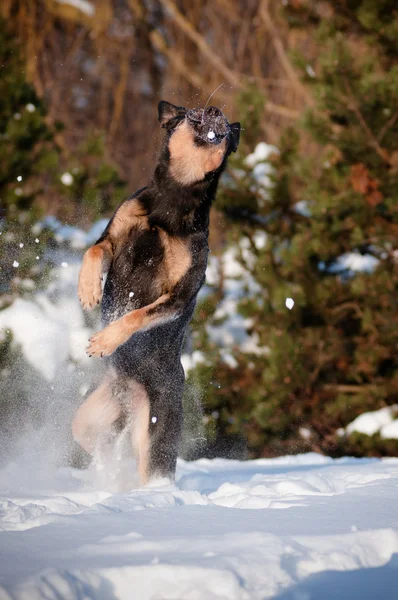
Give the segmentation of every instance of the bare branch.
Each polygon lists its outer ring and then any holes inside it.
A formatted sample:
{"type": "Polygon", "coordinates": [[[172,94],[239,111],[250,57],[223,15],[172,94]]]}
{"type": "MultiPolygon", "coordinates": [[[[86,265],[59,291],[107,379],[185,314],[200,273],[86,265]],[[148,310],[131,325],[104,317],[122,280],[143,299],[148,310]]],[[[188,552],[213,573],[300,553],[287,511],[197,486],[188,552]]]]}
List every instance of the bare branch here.
{"type": "Polygon", "coordinates": [[[195,44],[204,57],[205,57],[230,85],[232,85],[238,88],[242,88],[242,86],[234,72],[229,69],[219,57],[215,51],[210,47],[202,36],[183,15],[178,9],[172,0],[160,0],[161,3],[178,26],[195,44]]]}
{"type": "Polygon", "coordinates": [[[376,385],[370,384],[357,385],[343,384],[326,384],[321,387],[326,391],[329,391],[341,393],[353,394],[357,394],[367,392],[377,391],[380,387],[376,385]]]}
{"type": "MultiPolygon", "coordinates": [[[[208,44],[202,36],[178,9],[172,0],[160,0],[161,3],[168,12],[173,18],[176,24],[195,44],[204,57],[211,63],[224,78],[227,82],[237,88],[241,89],[245,87],[249,80],[247,76],[239,74],[229,69],[208,44]]],[[[184,65],[183,61],[167,47],[165,42],[157,32],[151,32],[151,39],[158,49],[166,53],[172,62],[186,78],[197,87],[201,87],[203,84],[202,80],[198,81],[194,83],[197,77],[188,66],[184,65]]],[[[270,102],[266,102],[264,108],[267,111],[289,119],[297,119],[300,114],[296,111],[270,102]]]]}
{"type": "Polygon", "coordinates": [[[349,103],[348,108],[356,115],[359,122],[363,130],[367,136],[370,145],[373,146],[378,155],[382,158],[382,160],[388,164],[390,164],[390,159],[388,154],[386,150],[382,148],[373,133],[370,129],[365,120],[358,106],[355,98],[349,83],[345,77],[344,81],[347,94],[349,99],[349,103]]]}
{"type": "Polygon", "coordinates": [[[181,56],[181,54],[168,47],[163,37],[158,30],[153,29],[150,33],[150,38],[151,42],[156,49],[167,57],[177,72],[181,75],[193,86],[200,89],[205,85],[201,77],[185,63],[181,56]]]}
{"type": "Polygon", "coordinates": [[[381,144],[382,140],[387,132],[394,124],[398,117],[398,111],[396,111],[392,116],[385,124],[382,128],[378,136],[377,137],[377,141],[381,144]]]}
{"type": "Polygon", "coordinates": [[[267,101],[264,106],[264,109],[269,112],[277,114],[285,118],[296,120],[300,115],[299,111],[294,110],[280,105],[277,105],[269,101],[267,101]]]}
{"type": "Polygon", "coordinates": [[[262,0],[259,9],[259,15],[265,27],[270,34],[275,51],[286,73],[301,96],[304,97],[308,105],[314,106],[314,99],[304,86],[302,83],[290,61],[284,48],[281,38],[269,12],[269,0],[262,0]]]}
{"type": "Polygon", "coordinates": [[[129,74],[130,64],[131,48],[129,48],[124,54],[120,67],[120,77],[114,93],[114,105],[109,130],[110,140],[113,140],[114,136],[116,135],[123,111],[124,104],[129,74]]]}

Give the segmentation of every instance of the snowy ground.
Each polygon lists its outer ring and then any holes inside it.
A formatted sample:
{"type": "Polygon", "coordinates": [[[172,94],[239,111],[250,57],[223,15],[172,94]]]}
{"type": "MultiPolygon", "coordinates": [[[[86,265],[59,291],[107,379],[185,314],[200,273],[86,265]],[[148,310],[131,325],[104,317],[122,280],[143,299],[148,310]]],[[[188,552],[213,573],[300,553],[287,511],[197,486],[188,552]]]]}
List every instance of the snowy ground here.
{"type": "Polygon", "coordinates": [[[244,462],[219,459],[179,463],[176,485],[161,480],[145,488],[114,494],[98,488],[98,473],[62,469],[48,479],[49,487],[41,475],[35,488],[32,470],[27,484],[20,466],[10,464],[0,477],[0,599],[47,600],[95,599],[100,600],[237,600],[275,598],[287,600],[358,599],[396,599],[398,586],[398,459],[374,460],[343,459],[335,461],[317,454],[244,462]]]}
{"type": "MultiPolygon", "coordinates": [[[[134,467],[111,459],[105,464],[99,458],[88,472],[52,466],[66,463],[72,415],[100,363],[92,364],[83,351],[91,332],[99,326],[95,317],[84,315],[76,300],[76,284],[80,258],[61,249],[52,259],[58,267],[53,270],[48,291],[19,299],[0,313],[0,330],[10,331],[24,361],[33,368],[32,381],[25,382],[33,412],[40,412],[44,425],[37,431],[21,417],[21,438],[11,441],[3,437],[0,447],[9,462],[0,473],[0,600],[262,600],[268,598],[284,600],[365,599],[397,600],[398,592],[398,458],[381,460],[329,459],[315,454],[254,461],[201,460],[191,463],[179,461],[176,484],[160,480],[141,490],[135,486],[134,467]]],[[[222,349],[224,359],[233,369],[234,359],[230,349],[235,344],[248,351],[260,354],[266,352],[247,331],[249,324],[236,311],[243,290],[237,276],[253,291],[253,283],[238,263],[235,251],[227,251],[222,259],[211,257],[207,283],[216,283],[215,272],[221,266],[224,272],[224,297],[218,307],[217,318],[224,320],[207,333],[222,349]]],[[[338,433],[344,435],[354,432],[391,438],[398,438],[398,405],[360,415],[338,433]]],[[[105,222],[96,223],[89,232],[63,226],[53,219],[47,222],[55,231],[57,240],[77,251],[92,243],[101,232],[105,222]]],[[[184,356],[184,366],[187,370],[206,358],[199,352],[184,356]]],[[[13,387],[17,384],[8,368],[1,371],[0,376],[13,387]]],[[[265,244],[264,238],[257,235],[256,244],[265,244]]],[[[250,259],[246,246],[240,249],[250,259]]]]}

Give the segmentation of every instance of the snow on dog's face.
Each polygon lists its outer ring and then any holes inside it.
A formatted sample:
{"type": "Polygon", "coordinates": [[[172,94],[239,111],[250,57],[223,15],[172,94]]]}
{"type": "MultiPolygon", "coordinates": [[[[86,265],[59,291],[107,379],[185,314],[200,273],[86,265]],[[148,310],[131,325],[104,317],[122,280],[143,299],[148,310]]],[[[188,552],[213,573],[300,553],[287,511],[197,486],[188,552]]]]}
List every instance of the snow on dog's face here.
{"type": "Polygon", "coordinates": [[[162,126],[167,130],[168,136],[167,140],[170,159],[170,173],[175,180],[182,185],[188,186],[204,179],[208,173],[215,171],[220,168],[227,156],[232,152],[236,151],[239,143],[240,127],[239,123],[230,124],[220,109],[212,106],[205,109],[187,109],[162,101],[159,105],[159,120],[162,126]]]}

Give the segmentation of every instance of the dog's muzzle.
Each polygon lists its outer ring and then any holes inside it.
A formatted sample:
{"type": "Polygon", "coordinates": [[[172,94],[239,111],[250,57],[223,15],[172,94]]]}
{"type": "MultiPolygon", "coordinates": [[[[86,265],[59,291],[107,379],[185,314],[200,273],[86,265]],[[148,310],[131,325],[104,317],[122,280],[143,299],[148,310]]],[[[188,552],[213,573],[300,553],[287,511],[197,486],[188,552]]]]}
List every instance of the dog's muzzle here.
{"type": "Polygon", "coordinates": [[[196,134],[201,138],[201,140],[211,144],[219,144],[230,132],[229,124],[221,110],[216,107],[210,106],[206,110],[200,109],[192,109],[187,114],[187,118],[195,130],[196,134]]]}

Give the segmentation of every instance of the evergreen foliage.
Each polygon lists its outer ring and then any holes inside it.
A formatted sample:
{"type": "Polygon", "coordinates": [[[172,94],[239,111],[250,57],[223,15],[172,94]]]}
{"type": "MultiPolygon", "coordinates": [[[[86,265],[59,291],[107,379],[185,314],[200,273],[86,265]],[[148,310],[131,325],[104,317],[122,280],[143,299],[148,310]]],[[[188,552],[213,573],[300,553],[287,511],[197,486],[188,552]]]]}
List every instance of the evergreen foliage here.
{"type": "Polygon", "coordinates": [[[63,220],[73,224],[89,223],[118,205],[125,195],[125,187],[115,168],[104,160],[104,146],[102,137],[95,132],[88,136],[86,142],[76,149],[72,156],[57,143],[57,137],[62,129],[62,123],[49,124],[44,104],[38,97],[33,86],[26,81],[24,54],[4,21],[0,21],[0,230],[0,290],[2,294],[0,308],[10,303],[16,296],[31,291],[45,281],[45,273],[51,262],[47,250],[48,244],[53,242],[51,232],[37,225],[44,213],[44,209],[54,212],[63,220]]]}
{"type": "MultiPolygon", "coordinates": [[[[222,267],[216,285],[208,285],[199,302],[193,324],[192,347],[204,354],[189,375],[186,403],[197,408],[187,410],[185,448],[192,457],[202,440],[198,394],[203,398],[210,454],[244,455],[245,443],[251,456],[314,450],[335,454],[376,455],[397,453],[397,441],[357,434],[341,435],[341,430],[360,413],[398,403],[397,243],[398,115],[397,21],[394,17],[395,3],[389,0],[341,0],[336,2],[286,2],[281,15],[291,28],[300,27],[313,32],[320,53],[312,66],[303,55],[292,57],[316,105],[304,111],[299,123],[285,131],[276,150],[246,158],[261,140],[265,98],[254,84],[241,92],[239,117],[244,126],[239,154],[232,157],[216,205],[224,213],[228,240],[243,268],[237,276],[235,304],[228,305],[230,291],[222,267]],[[246,329],[256,342],[244,352],[238,341],[220,343],[211,333],[225,325],[237,305],[246,329]],[[291,310],[285,305],[288,298],[295,300],[291,310]],[[222,315],[218,309],[222,305],[229,307],[222,315]]],[[[24,53],[0,21],[0,309],[44,283],[55,242],[50,231],[36,225],[47,211],[72,224],[88,225],[99,216],[113,209],[126,195],[117,170],[105,160],[104,139],[99,131],[92,131],[72,153],[61,144],[62,124],[51,124],[44,105],[26,79],[24,53]]],[[[20,378],[9,333],[0,340],[0,372],[13,363],[10,378],[20,378]]],[[[2,406],[11,410],[15,400],[28,402],[17,388],[11,396],[8,381],[2,381],[2,406]]],[[[218,266],[229,259],[219,255],[218,266]]]]}
{"type": "Polygon", "coordinates": [[[31,287],[27,282],[32,278],[36,278],[41,269],[36,259],[36,255],[42,255],[43,244],[39,249],[35,242],[36,236],[30,230],[33,223],[40,215],[34,199],[48,186],[48,175],[57,163],[58,157],[52,134],[45,120],[45,111],[32,86],[27,83],[24,71],[24,62],[14,38],[7,31],[4,22],[0,22],[0,62],[1,66],[0,89],[0,245],[0,271],[2,298],[2,306],[10,302],[15,295],[23,293],[24,289],[31,287]]]}
{"type": "MultiPolygon", "coordinates": [[[[90,224],[101,215],[115,208],[125,197],[125,187],[116,169],[105,160],[103,138],[97,131],[88,135],[85,143],[75,149],[72,156],[59,141],[63,127],[60,123],[51,124],[44,104],[26,78],[23,50],[5,22],[0,20],[0,310],[9,306],[15,299],[47,287],[50,268],[60,263],[56,239],[49,227],[43,225],[44,216],[50,212],[65,222],[79,226],[90,224]]],[[[20,430],[20,423],[30,426],[38,426],[43,418],[43,408],[54,396],[54,382],[49,382],[29,364],[13,341],[12,332],[2,330],[0,334],[0,434],[8,438],[20,430]],[[34,400],[35,392],[40,394],[42,404],[34,410],[30,404],[34,400]]],[[[79,376],[71,370],[68,377],[69,404],[78,398],[79,376]]],[[[65,386],[56,392],[61,395],[65,386]]]]}
{"type": "MultiPolygon", "coordinates": [[[[398,157],[397,147],[398,117],[397,21],[392,21],[392,1],[328,2],[330,18],[321,20],[315,11],[296,2],[284,13],[291,26],[313,27],[320,51],[314,77],[303,56],[295,59],[317,103],[303,113],[299,128],[289,128],[280,139],[279,150],[262,163],[272,168],[271,186],[262,177],[265,169],[249,167],[244,159],[236,160],[219,198],[219,206],[231,221],[231,239],[250,250],[241,253],[242,264],[257,286],[240,303],[240,312],[250,319],[265,353],[259,355],[244,353],[236,347],[233,355],[239,365],[232,369],[221,359],[221,351],[206,339],[197,339],[195,348],[205,350],[209,359],[191,374],[191,380],[202,386],[213,436],[244,435],[251,455],[266,455],[289,451],[320,450],[333,454],[389,454],[397,452],[397,441],[358,435],[344,436],[340,431],[360,413],[398,403],[398,313],[397,309],[398,157]],[[256,231],[266,231],[266,243],[260,248],[256,242],[256,231]],[[286,307],[286,298],[295,300],[291,311],[286,307]],[[217,392],[203,382],[217,382],[217,392]]],[[[214,323],[216,297],[208,297],[197,314],[208,317],[207,323],[214,323]]],[[[258,108],[257,95],[252,103],[245,98],[243,107],[258,108]]],[[[248,122],[257,122],[253,114],[248,122]]]]}

